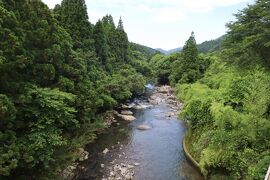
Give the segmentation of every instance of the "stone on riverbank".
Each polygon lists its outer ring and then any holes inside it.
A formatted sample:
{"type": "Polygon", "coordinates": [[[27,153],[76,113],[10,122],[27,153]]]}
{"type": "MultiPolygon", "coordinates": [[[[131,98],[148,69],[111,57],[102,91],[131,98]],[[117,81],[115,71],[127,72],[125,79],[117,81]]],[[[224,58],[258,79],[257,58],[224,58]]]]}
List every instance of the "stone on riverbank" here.
{"type": "Polygon", "coordinates": [[[155,88],[157,89],[157,92],[165,94],[168,94],[172,92],[172,88],[169,86],[163,86],[155,88]]]}
{"type": "Polygon", "coordinates": [[[82,148],[78,148],[77,151],[78,156],[79,156],[78,160],[81,161],[87,160],[89,155],[89,153],[82,148]]]}
{"type": "Polygon", "coordinates": [[[78,163],[74,163],[72,164],[65,169],[61,172],[60,171],[60,176],[64,179],[68,180],[72,180],[74,178],[75,174],[74,172],[78,165],[78,163]]]}
{"type": "Polygon", "coordinates": [[[114,114],[120,118],[126,121],[133,121],[137,119],[133,116],[131,115],[126,115],[120,114],[116,111],[114,111],[114,114]]]}
{"type": "Polygon", "coordinates": [[[105,154],[106,154],[110,151],[107,149],[108,148],[104,149],[102,153],[105,154]]]}
{"type": "Polygon", "coordinates": [[[120,116],[123,120],[128,121],[133,121],[137,119],[133,116],[129,115],[120,115],[119,118],[120,116]]]}
{"type": "Polygon", "coordinates": [[[104,178],[104,180],[106,179],[107,180],[114,180],[118,179],[125,180],[129,180],[133,179],[134,173],[133,169],[134,167],[134,166],[127,164],[121,163],[121,165],[117,164],[113,166],[109,174],[109,177],[108,178],[104,178]]]}

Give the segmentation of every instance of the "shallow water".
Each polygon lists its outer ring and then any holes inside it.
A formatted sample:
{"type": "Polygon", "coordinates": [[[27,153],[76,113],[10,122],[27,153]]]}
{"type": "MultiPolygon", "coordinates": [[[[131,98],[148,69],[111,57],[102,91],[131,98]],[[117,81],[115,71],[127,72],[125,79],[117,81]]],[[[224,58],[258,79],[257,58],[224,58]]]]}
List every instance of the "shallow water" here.
{"type": "Polygon", "coordinates": [[[113,160],[117,163],[123,162],[131,164],[137,162],[141,164],[134,169],[135,173],[134,178],[136,180],[201,180],[203,179],[196,169],[188,163],[184,155],[182,145],[182,140],[186,130],[185,124],[175,117],[167,118],[166,113],[170,111],[170,107],[167,104],[157,105],[147,109],[134,110],[134,116],[138,119],[130,123],[122,122],[120,126],[115,125],[104,134],[100,135],[98,139],[94,144],[90,144],[87,149],[93,156],[82,165],[87,169],[79,174],[76,179],[101,179],[109,171],[104,168],[100,168],[100,164],[105,164],[105,168],[111,166],[113,160]],[[150,130],[142,131],[137,129],[137,125],[146,124],[152,127],[150,130]],[[108,154],[104,155],[101,153],[106,147],[110,150],[108,154]]]}

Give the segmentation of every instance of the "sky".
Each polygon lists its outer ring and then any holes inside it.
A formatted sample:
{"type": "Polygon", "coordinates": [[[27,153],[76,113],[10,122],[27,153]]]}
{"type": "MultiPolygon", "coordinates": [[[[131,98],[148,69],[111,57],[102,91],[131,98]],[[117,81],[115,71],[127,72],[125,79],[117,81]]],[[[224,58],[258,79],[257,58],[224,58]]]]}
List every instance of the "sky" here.
{"type": "MultiPolygon", "coordinates": [[[[130,41],[154,48],[161,48],[167,50],[183,46],[190,35],[192,31],[194,31],[197,44],[207,40],[215,39],[226,33],[227,29],[225,25],[229,22],[235,20],[234,14],[248,5],[254,3],[254,0],[85,0],[88,9],[89,21],[94,24],[106,14],[111,14],[114,18],[116,25],[121,15],[123,21],[125,30],[127,33],[130,41]]],[[[60,4],[62,0],[41,0],[53,9],[56,4],[60,4]]]]}

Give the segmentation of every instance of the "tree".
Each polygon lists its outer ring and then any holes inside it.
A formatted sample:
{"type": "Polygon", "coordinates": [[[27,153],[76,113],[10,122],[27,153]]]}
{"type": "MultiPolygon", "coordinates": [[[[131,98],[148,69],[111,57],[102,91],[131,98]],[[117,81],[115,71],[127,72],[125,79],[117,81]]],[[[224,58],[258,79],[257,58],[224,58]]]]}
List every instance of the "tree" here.
{"type": "Polygon", "coordinates": [[[232,22],[227,25],[229,29],[228,36],[226,42],[226,48],[228,49],[230,57],[227,59],[234,59],[238,64],[243,65],[251,65],[253,68],[253,65],[258,63],[263,63],[270,68],[270,33],[269,29],[270,13],[269,8],[270,10],[270,4],[268,0],[257,0],[254,5],[250,5],[246,8],[239,12],[236,16],[237,20],[234,22],[232,22]],[[232,57],[237,57],[238,61],[237,59],[232,57]]]}
{"type": "Polygon", "coordinates": [[[118,24],[117,29],[121,31],[124,31],[124,28],[122,18],[120,17],[118,24]]]}
{"type": "Polygon", "coordinates": [[[94,50],[94,43],[92,34],[93,28],[93,26],[89,21],[86,4],[85,5],[85,0],[63,0],[61,4],[62,5],[57,5],[54,9],[55,17],[71,36],[73,40],[75,50],[76,49],[81,48],[81,49],[94,50]]]}
{"type": "Polygon", "coordinates": [[[104,28],[103,23],[99,20],[94,27],[93,34],[93,35],[95,42],[95,48],[97,55],[101,60],[102,64],[105,65],[107,63],[108,59],[108,53],[109,49],[108,48],[107,39],[106,37],[104,28]]]}
{"type": "Polygon", "coordinates": [[[192,32],[190,38],[186,41],[185,46],[184,46],[180,57],[177,61],[176,60],[172,66],[173,69],[170,78],[171,83],[174,84],[178,82],[185,83],[192,83],[196,81],[199,77],[199,66],[198,55],[198,51],[194,34],[194,32],[192,32]]]}
{"type": "Polygon", "coordinates": [[[119,52],[117,54],[117,58],[118,58],[124,61],[125,62],[129,61],[128,60],[129,43],[127,35],[125,31],[124,30],[123,22],[121,17],[120,17],[117,28],[117,37],[118,41],[117,45],[119,49],[119,52]]]}

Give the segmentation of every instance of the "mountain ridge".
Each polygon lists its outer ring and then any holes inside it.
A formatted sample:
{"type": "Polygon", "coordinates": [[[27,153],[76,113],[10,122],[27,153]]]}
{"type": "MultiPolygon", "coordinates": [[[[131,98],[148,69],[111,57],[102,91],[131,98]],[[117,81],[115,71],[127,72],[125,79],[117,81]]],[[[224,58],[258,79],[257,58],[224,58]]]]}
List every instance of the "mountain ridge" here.
{"type": "MultiPolygon", "coordinates": [[[[220,49],[222,44],[226,37],[226,35],[223,35],[217,38],[212,40],[208,40],[201,43],[197,45],[199,52],[204,53],[216,51],[220,49]]],[[[154,49],[166,55],[168,55],[172,54],[176,52],[182,51],[183,47],[180,47],[172,49],[168,50],[165,50],[161,48],[154,49]]]]}

